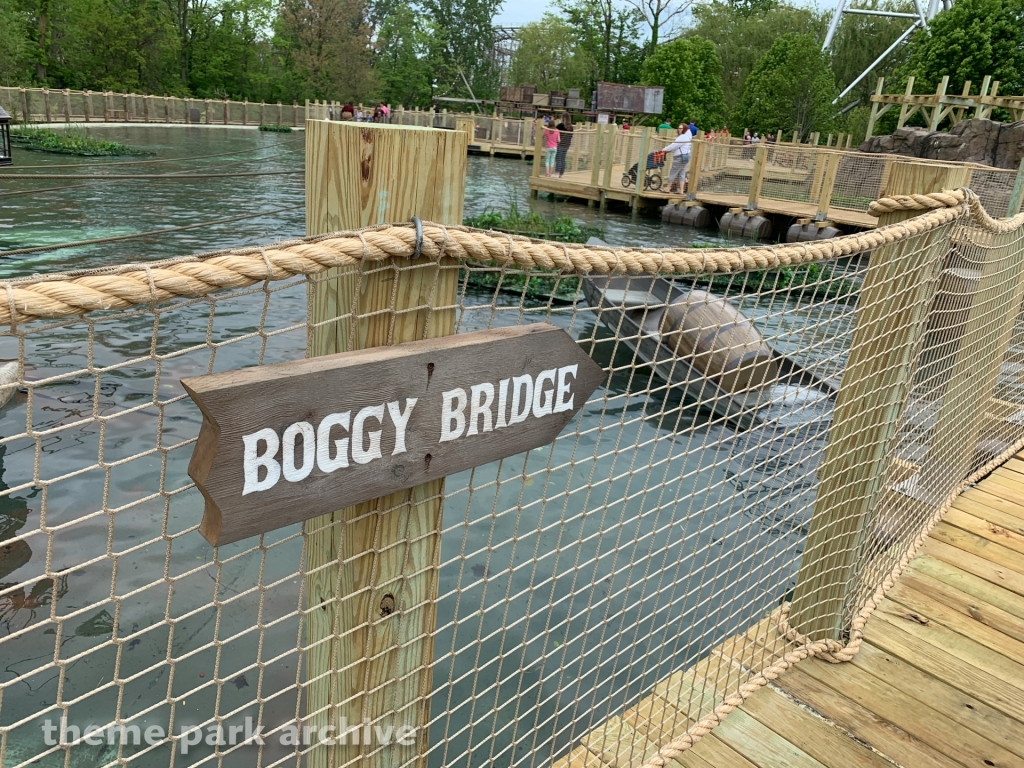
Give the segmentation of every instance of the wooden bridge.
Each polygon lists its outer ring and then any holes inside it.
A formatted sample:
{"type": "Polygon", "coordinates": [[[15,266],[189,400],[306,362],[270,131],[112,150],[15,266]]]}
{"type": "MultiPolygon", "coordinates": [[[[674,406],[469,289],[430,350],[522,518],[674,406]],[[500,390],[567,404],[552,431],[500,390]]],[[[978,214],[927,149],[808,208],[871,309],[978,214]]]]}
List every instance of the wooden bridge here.
{"type": "MultiPolygon", "coordinates": [[[[890,768],[894,766],[957,768],[1024,766],[1024,454],[1016,455],[973,488],[964,491],[868,621],[860,651],[851,663],[835,665],[816,659],[806,659],[757,692],[676,761],[687,768],[890,768]]],[[[660,682],[649,697],[591,731],[556,768],[623,768],[642,765],[666,742],[695,723],[689,712],[723,700],[722,691],[734,689],[736,680],[793,650],[793,645],[780,642],[776,613],[717,647],[707,659],[660,682]]]]}
{"type": "Polygon", "coordinates": [[[567,172],[561,177],[547,177],[537,154],[529,184],[534,195],[542,192],[576,199],[605,207],[610,200],[625,203],[635,210],[674,204],[682,208],[707,205],[748,215],[775,214],[823,227],[833,224],[862,229],[875,227],[878,221],[867,211],[871,201],[891,193],[890,184],[893,166],[898,162],[920,165],[921,192],[938,191],[929,181],[929,175],[949,181],[948,170],[953,168],[956,186],[971,186],[988,209],[1010,215],[1020,210],[1024,186],[1024,173],[974,164],[924,161],[893,155],[877,155],[808,144],[770,142],[747,146],[734,139],[725,142],[705,140],[700,133],[693,144],[685,195],[668,193],[672,159],[667,157],[664,167],[651,169],[655,184],[649,185],[642,174],[626,176],[630,169],[648,164],[640,159],[665,148],[672,138],[642,128],[624,133],[615,126],[599,126],[575,136],[567,158],[567,172]]]}

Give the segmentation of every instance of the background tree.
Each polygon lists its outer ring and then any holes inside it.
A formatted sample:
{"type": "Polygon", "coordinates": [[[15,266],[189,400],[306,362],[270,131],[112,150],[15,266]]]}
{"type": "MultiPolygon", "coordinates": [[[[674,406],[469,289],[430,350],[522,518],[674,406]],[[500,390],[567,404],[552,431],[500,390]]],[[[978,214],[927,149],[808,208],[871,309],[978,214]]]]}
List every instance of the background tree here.
{"type": "Polygon", "coordinates": [[[423,11],[431,23],[433,32],[432,39],[435,61],[434,68],[437,92],[441,94],[468,97],[467,82],[476,98],[485,99],[497,95],[498,73],[491,58],[494,42],[494,18],[503,0],[422,0],[423,11]]]}
{"type": "Polygon", "coordinates": [[[363,7],[358,0],[283,0],[277,21],[275,43],[282,52],[301,90],[310,98],[353,99],[357,100],[372,98],[374,84],[371,69],[371,50],[367,29],[363,20],[363,7]]]}
{"type": "Polygon", "coordinates": [[[735,124],[753,130],[772,133],[780,129],[786,132],[797,130],[804,136],[812,132],[827,130],[835,121],[836,107],[832,104],[838,93],[828,57],[821,52],[819,42],[811,35],[787,34],[776,39],[767,53],[760,59],[747,79],[741,103],[736,113],[735,124]]]}
{"type": "Polygon", "coordinates": [[[690,33],[712,41],[723,67],[722,90],[728,110],[732,112],[739,106],[748,77],[758,62],[769,50],[776,39],[787,34],[809,34],[819,41],[823,39],[828,20],[809,8],[799,8],[769,1],[732,3],[714,0],[694,7],[695,24],[690,33]]]}
{"type": "Polygon", "coordinates": [[[713,128],[721,127],[725,119],[726,107],[721,86],[722,65],[711,41],[695,36],[662,45],[645,61],[643,68],[643,83],[651,85],[663,85],[665,89],[663,116],[674,124],[684,119],[692,120],[702,127],[713,128]]]}
{"type": "Polygon", "coordinates": [[[375,59],[374,71],[378,85],[378,97],[387,103],[424,107],[429,105],[433,90],[433,71],[431,59],[429,21],[411,6],[402,4],[381,20],[377,37],[377,53],[375,59]]]}
{"type": "Polygon", "coordinates": [[[1024,0],[958,0],[951,9],[937,16],[926,31],[918,30],[909,42],[904,74],[916,76],[915,91],[920,86],[933,90],[945,74],[950,76],[949,91],[959,93],[965,81],[970,79],[978,88],[985,74],[1000,82],[1000,93],[1020,94],[1024,88],[1024,0]]]}
{"type": "Polygon", "coordinates": [[[535,84],[540,91],[561,90],[577,87],[583,88],[588,86],[594,67],[594,63],[585,49],[581,46],[574,29],[563,19],[552,14],[545,14],[541,21],[525,25],[518,33],[518,46],[511,60],[508,77],[510,82],[518,84],[535,84]]]}
{"type": "Polygon", "coordinates": [[[671,35],[675,27],[681,22],[683,17],[693,4],[695,0],[627,0],[627,2],[639,12],[649,28],[649,37],[647,51],[653,54],[666,32],[671,35]]]}
{"type": "Polygon", "coordinates": [[[616,5],[613,0],[556,0],[557,8],[575,33],[579,47],[591,62],[592,70],[587,86],[592,91],[598,81],[622,83],[636,83],[640,77],[643,58],[643,48],[639,43],[643,18],[635,8],[616,5]]]}

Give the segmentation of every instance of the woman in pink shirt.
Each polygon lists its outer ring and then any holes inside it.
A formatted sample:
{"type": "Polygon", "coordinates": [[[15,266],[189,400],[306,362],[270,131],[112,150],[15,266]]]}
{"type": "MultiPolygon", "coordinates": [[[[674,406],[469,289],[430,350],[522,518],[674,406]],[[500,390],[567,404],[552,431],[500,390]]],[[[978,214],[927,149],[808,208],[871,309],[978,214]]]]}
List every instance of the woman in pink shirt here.
{"type": "Polygon", "coordinates": [[[559,140],[559,131],[552,125],[553,121],[549,118],[545,118],[543,138],[545,153],[544,163],[547,177],[552,177],[554,170],[559,140]]]}

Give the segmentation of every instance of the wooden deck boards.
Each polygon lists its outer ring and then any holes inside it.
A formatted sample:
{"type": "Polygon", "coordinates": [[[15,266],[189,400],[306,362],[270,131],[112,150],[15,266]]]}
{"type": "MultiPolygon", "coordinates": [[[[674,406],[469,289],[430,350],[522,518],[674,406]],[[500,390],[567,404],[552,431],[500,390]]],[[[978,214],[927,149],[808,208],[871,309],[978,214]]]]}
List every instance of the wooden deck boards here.
{"type": "MultiPolygon", "coordinates": [[[[1024,767],[1024,454],[1020,454],[961,495],[867,623],[862,649],[851,663],[836,665],[814,659],[804,660],[751,698],[674,763],[685,768],[933,768],[1024,767]]],[[[570,756],[555,763],[555,768],[635,768],[735,688],[739,670],[763,667],[786,652],[769,617],[715,649],[709,658],[660,682],[649,697],[585,737],[570,756]]]]}
{"type": "MultiPolygon", "coordinates": [[[[612,170],[609,185],[603,186],[603,170],[597,185],[592,184],[592,176],[590,171],[567,172],[563,177],[530,177],[530,190],[547,192],[584,200],[601,201],[611,199],[630,203],[636,195],[635,186],[625,187],[620,183],[626,167],[617,164],[612,170]]],[[[763,195],[758,198],[758,209],[768,213],[797,217],[814,217],[817,211],[817,205],[813,203],[769,198],[763,195]]],[[[874,228],[878,220],[865,212],[829,207],[828,219],[835,223],[864,228],[874,228]]],[[[698,190],[696,198],[700,203],[724,207],[741,207],[747,205],[748,195],[720,193],[698,190]]],[[[668,181],[665,177],[662,191],[643,190],[640,195],[641,205],[656,205],[683,200],[680,195],[667,193],[668,181]]],[[[780,173],[788,169],[778,169],[780,173]]],[[[777,173],[773,169],[772,178],[777,173]]]]}

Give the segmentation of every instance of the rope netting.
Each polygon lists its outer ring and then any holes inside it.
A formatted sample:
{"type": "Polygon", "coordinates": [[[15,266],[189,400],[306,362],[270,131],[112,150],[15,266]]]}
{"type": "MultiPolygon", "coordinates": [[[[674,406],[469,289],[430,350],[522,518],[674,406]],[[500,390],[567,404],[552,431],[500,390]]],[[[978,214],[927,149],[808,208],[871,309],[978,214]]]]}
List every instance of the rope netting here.
{"type": "Polygon", "coordinates": [[[616,766],[664,765],[769,678],[806,655],[852,655],[869,611],[950,499],[974,477],[1024,444],[1024,216],[995,222],[968,191],[881,200],[872,211],[919,210],[917,218],[854,236],[798,245],[734,249],[659,250],[554,244],[456,227],[394,225],[154,263],[0,282],[0,401],[0,766],[90,766],[566,765],[569,754],[616,766]],[[607,372],[604,383],[552,444],[418,488],[214,549],[198,534],[204,501],[187,474],[202,415],[180,385],[183,377],[293,360],[374,328],[386,338],[408,319],[461,332],[546,321],[564,329],[607,372]],[[393,284],[372,307],[353,285],[393,284]],[[411,279],[431,289],[410,294],[399,289],[411,279]],[[413,512],[433,504],[433,520],[413,512]],[[324,316],[325,295],[339,308],[324,316]]]}

